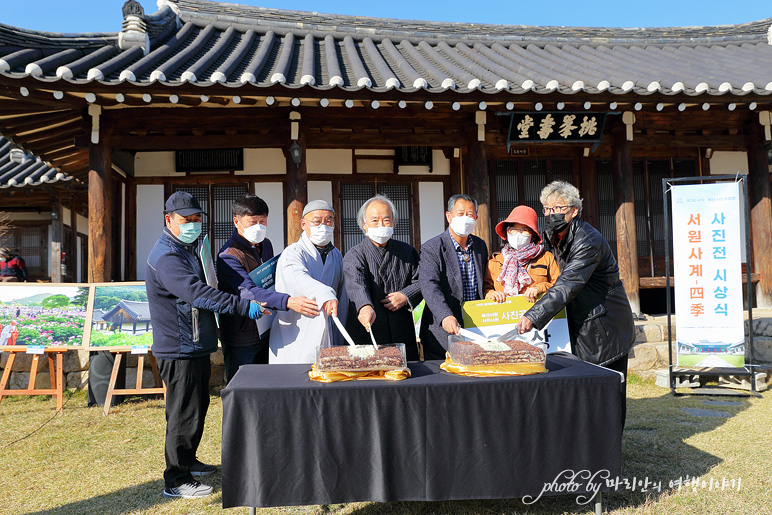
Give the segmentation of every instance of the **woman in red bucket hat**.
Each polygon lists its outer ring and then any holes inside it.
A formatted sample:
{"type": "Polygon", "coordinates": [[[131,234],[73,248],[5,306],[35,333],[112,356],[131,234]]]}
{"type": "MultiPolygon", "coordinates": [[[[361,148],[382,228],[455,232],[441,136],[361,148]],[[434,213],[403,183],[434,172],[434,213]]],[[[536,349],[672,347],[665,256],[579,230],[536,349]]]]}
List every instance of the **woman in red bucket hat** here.
{"type": "Polygon", "coordinates": [[[495,230],[505,243],[501,252],[494,253],[489,260],[484,279],[484,295],[486,299],[492,299],[498,302],[504,302],[507,296],[523,294],[529,302],[535,302],[538,295],[543,294],[555,283],[560,272],[558,265],[552,253],[545,251],[538,229],[537,216],[535,209],[522,205],[514,208],[506,219],[497,224],[495,230]]]}

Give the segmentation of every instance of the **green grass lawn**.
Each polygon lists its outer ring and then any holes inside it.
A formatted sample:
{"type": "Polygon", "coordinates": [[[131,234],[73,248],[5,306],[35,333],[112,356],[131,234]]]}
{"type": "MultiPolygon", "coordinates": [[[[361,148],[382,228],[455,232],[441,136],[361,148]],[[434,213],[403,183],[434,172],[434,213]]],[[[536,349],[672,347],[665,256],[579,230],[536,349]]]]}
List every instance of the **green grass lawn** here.
{"type": "MultiPolygon", "coordinates": [[[[214,495],[206,499],[169,501],[162,498],[164,410],[161,400],[132,399],[112,409],[109,416],[103,417],[100,408],[87,408],[85,391],[73,394],[60,415],[54,416],[54,401],[46,397],[9,397],[0,402],[0,423],[4,436],[0,454],[3,472],[0,476],[0,513],[53,515],[88,514],[221,514],[220,473],[204,478],[217,489],[214,495]]],[[[631,375],[628,387],[628,418],[623,440],[623,479],[661,483],[661,491],[642,492],[639,486],[603,496],[608,513],[672,515],[685,514],[772,514],[772,479],[766,469],[771,460],[772,395],[759,398],[672,397],[667,391],[631,375]],[[688,477],[699,479],[699,484],[683,488],[671,487],[669,482],[688,477]],[[696,417],[683,408],[697,408],[719,416],[696,417]],[[734,480],[736,487],[711,488],[711,479],[714,485],[734,480]]],[[[544,498],[530,507],[518,499],[487,501],[364,503],[334,505],[324,509],[315,506],[263,509],[257,512],[263,515],[324,512],[343,515],[385,515],[442,514],[460,515],[592,513],[592,506],[579,506],[572,496],[544,498]]],[[[199,457],[208,463],[220,464],[222,405],[219,397],[213,396],[199,457]]],[[[227,511],[246,514],[246,507],[227,511]]]]}
{"type": "MultiPolygon", "coordinates": [[[[689,368],[699,366],[697,365],[708,357],[707,355],[701,354],[678,354],[678,366],[689,368]]],[[[745,362],[744,355],[728,355],[716,354],[719,358],[726,361],[736,367],[743,367],[745,362]]]]}

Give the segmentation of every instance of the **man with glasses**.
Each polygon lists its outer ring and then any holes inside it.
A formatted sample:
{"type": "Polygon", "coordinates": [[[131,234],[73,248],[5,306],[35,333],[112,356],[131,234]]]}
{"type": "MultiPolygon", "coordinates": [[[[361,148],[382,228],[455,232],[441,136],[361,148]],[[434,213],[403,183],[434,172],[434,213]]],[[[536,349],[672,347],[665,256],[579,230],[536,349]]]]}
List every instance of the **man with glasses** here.
{"type": "MultiPolygon", "coordinates": [[[[521,334],[534,328],[541,329],[562,309],[566,308],[572,352],[584,360],[622,373],[626,377],[629,351],[635,338],[635,331],[632,312],[619,272],[616,260],[607,241],[594,227],[580,219],[582,204],[578,189],[569,183],[555,180],[542,190],[540,199],[546,219],[547,235],[561,271],[556,283],[520,318],[519,325],[521,334]]],[[[626,401],[624,387],[622,393],[622,419],[624,423],[626,401]]]]}
{"type": "Polygon", "coordinates": [[[279,311],[273,321],[269,345],[269,363],[314,363],[319,348],[324,344],[344,344],[342,336],[330,323],[329,317],[338,316],[345,325],[348,302],[344,281],[342,265],[342,254],[332,243],[335,225],[335,210],[324,200],[314,200],[306,205],[302,213],[301,226],[303,231],[298,241],[288,246],[280,255],[277,265],[275,283],[276,291],[288,294],[292,297],[305,297],[314,301],[320,313],[311,316],[295,311],[279,311]],[[339,305],[347,308],[338,310],[339,305]]]}

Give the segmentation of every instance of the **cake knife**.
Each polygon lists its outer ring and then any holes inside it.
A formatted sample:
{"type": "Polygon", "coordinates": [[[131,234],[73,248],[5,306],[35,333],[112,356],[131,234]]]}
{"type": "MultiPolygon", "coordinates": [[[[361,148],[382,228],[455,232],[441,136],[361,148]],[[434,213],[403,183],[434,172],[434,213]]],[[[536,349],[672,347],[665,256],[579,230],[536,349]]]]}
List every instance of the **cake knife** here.
{"type": "Polygon", "coordinates": [[[459,328],[459,334],[474,341],[489,341],[489,338],[460,327],[459,328]]]}
{"type": "Polygon", "coordinates": [[[375,340],[372,330],[371,324],[369,323],[368,322],[367,327],[368,331],[372,342],[372,344],[376,351],[379,348],[375,340]]]}
{"type": "Polygon", "coordinates": [[[334,315],[330,315],[338,329],[341,333],[350,346],[354,346],[355,344],[353,340],[342,324],[338,317],[334,315]]]}

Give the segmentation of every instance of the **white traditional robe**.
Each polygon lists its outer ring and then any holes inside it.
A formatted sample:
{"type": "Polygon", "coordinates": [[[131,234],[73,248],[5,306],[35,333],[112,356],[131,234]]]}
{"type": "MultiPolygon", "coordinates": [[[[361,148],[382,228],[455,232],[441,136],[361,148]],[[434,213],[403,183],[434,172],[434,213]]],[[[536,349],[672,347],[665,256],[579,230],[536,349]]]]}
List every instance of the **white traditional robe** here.
{"type": "MultiPolygon", "coordinates": [[[[286,293],[293,297],[304,296],[315,301],[319,309],[328,300],[339,300],[338,316],[345,326],[348,304],[348,299],[345,287],[342,266],[342,255],[336,247],[328,252],[324,264],[319,252],[304,232],[298,241],[287,247],[281,254],[278,260],[275,281],[275,291],[286,293]]],[[[331,319],[322,313],[314,317],[308,317],[291,310],[277,312],[271,325],[269,363],[314,363],[319,347],[345,343],[342,337],[331,319]]]]}

